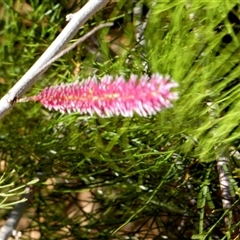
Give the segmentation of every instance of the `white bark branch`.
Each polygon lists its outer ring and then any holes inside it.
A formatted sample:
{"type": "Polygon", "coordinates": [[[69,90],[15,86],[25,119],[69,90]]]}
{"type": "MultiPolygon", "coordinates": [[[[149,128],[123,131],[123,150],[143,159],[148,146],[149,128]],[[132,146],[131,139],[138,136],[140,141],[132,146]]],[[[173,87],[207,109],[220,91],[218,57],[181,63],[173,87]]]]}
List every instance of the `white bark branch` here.
{"type": "Polygon", "coordinates": [[[216,160],[217,162],[217,167],[219,178],[220,187],[221,191],[222,201],[223,208],[224,210],[229,209],[231,208],[233,201],[233,197],[231,196],[230,187],[231,189],[230,176],[231,176],[230,169],[230,162],[228,154],[226,149],[226,151],[219,156],[218,156],[216,160]]]}
{"type": "MultiPolygon", "coordinates": [[[[233,198],[231,195],[231,184],[230,179],[232,175],[230,168],[230,160],[229,155],[228,146],[219,142],[215,147],[216,161],[220,187],[222,199],[222,204],[224,211],[228,211],[232,206],[233,202],[233,198]]],[[[214,102],[208,102],[207,104],[209,107],[209,112],[211,121],[215,121],[214,120],[219,118],[220,117],[218,104],[212,103],[214,102]]],[[[224,217],[225,225],[226,229],[229,229],[231,221],[232,221],[231,216],[231,214],[226,214],[225,219],[224,217]]],[[[215,130],[213,127],[213,134],[215,134],[215,130]]],[[[216,125],[215,128],[217,127],[216,125]]]]}
{"type": "Polygon", "coordinates": [[[6,240],[11,236],[22,216],[24,212],[27,207],[30,200],[32,196],[32,191],[30,187],[27,187],[26,189],[26,193],[23,195],[21,199],[25,199],[26,201],[21,202],[17,203],[11,212],[5,224],[1,227],[0,232],[0,240],[6,240]]]}
{"type": "MultiPolygon", "coordinates": [[[[0,119],[3,118],[12,107],[15,100],[23,96],[33,85],[36,81],[39,76],[39,70],[56,55],[60,52],[73,37],[77,32],[81,26],[99,10],[109,2],[109,0],[89,0],[87,4],[77,12],[73,16],[71,20],[62,31],[59,35],[49,47],[35,63],[26,73],[12,88],[0,101],[0,119]]],[[[43,73],[42,69],[40,73],[43,73]]],[[[48,70],[46,68],[44,71],[48,70]]]]}

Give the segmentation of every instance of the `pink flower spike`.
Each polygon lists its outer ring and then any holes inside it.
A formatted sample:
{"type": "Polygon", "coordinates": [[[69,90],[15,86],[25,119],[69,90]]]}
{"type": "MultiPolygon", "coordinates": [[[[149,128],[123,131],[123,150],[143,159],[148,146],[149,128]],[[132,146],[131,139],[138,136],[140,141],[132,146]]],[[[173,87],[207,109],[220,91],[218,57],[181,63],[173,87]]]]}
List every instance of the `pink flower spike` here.
{"type": "Polygon", "coordinates": [[[170,80],[169,76],[164,77],[159,74],[153,74],[150,78],[146,75],[141,76],[139,80],[136,75],[131,75],[130,79],[127,81],[121,76],[114,78],[106,74],[99,83],[96,78],[97,77],[89,78],[79,83],[77,82],[49,87],[45,89],[39,94],[25,99],[35,101],[39,101],[44,106],[50,110],[54,109],[63,113],[78,112],[81,114],[96,114],[101,117],[122,116],[131,118],[135,112],[140,116],[145,117],[156,114],[158,112],[164,109],[172,106],[172,101],[178,99],[178,94],[170,91],[179,85],[175,82],[170,80]]]}

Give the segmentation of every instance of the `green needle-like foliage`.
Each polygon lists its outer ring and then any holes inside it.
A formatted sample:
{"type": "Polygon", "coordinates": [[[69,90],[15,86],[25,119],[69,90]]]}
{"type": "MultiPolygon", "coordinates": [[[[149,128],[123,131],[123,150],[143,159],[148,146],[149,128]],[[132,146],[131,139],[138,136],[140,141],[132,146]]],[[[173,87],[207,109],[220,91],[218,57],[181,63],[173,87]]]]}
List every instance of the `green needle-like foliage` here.
{"type": "MultiPolygon", "coordinates": [[[[106,74],[123,75],[127,78],[132,73],[139,75],[159,72],[165,75],[170,75],[178,84],[179,100],[175,102],[173,108],[162,111],[153,117],[143,118],[136,116],[129,118],[118,117],[106,118],[83,116],[75,113],[62,115],[45,109],[37,103],[32,102],[16,104],[11,112],[0,123],[0,169],[6,181],[0,181],[0,197],[8,197],[9,189],[17,188],[15,197],[0,198],[0,204],[12,204],[19,199],[23,187],[40,173],[43,177],[34,187],[34,195],[29,207],[24,213],[29,225],[22,228],[24,239],[73,239],[237,239],[239,231],[240,217],[238,209],[240,166],[239,148],[240,96],[239,84],[240,66],[239,18],[240,1],[159,1],[155,0],[133,1],[111,1],[103,11],[98,12],[79,32],[78,37],[104,21],[114,21],[114,26],[110,29],[103,29],[54,64],[41,78],[27,95],[35,95],[47,86],[82,79],[95,74],[100,77],[106,74]],[[217,157],[227,150],[231,171],[227,173],[231,183],[229,189],[233,200],[231,209],[223,209],[221,192],[216,163],[217,157]],[[144,43],[136,39],[136,19],[147,26],[143,33],[144,43]],[[142,4],[142,14],[139,19],[133,12],[133,8],[142,4]],[[229,215],[230,223],[226,226],[225,215],[229,215]]],[[[40,1],[36,0],[24,1],[4,1],[0,2],[0,96],[4,95],[28,69],[52,42],[66,24],[65,19],[66,14],[76,11],[87,1],[40,1]]],[[[8,210],[1,210],[2,219],[8,210]]]]}

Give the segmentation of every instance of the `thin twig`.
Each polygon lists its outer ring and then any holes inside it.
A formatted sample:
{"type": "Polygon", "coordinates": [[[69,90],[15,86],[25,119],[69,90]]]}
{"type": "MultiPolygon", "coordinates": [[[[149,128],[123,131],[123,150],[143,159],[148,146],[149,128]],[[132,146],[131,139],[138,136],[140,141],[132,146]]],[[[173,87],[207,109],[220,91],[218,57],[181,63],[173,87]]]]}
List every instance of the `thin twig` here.
{"type": "MultiPolygon", "coordinates": [[[[63,50],[55,56],[48,62],[40,68],[36,76],[37,77],[38,77],[46,71],[52,64],[54,62],[73,49],[78,45],[83,42],[93,34],[100,29],[105,27],[109,27],[113,25],[114,24],[110,22],[108,23],[101,24],[92,29],[92,30],[80,38],[75,42],[65,49],[63,50]]],[[[24,101],[23,99],[25,98],[16,99],[17,102],[22,102],[24,101]]]]}
{"type": "MultiPolygon", "coordinates": [[[[110,0],[89,0],[79,11],[75,13],[70,21],[55,40],[43,54],[36,62],[27,72],[12,88],[0,101],[0,119],[4,117],[10,110],[13,106],[14,100],[21,97],[30,89],[37,80],[39,76],[39,70],[55,56],[62,51],[67,44],[74,36],[78,31],[81,26],[99,10],[107,4],[110,0]]],[[[45,71],[48,69],[46,68],[43,70],[45,71]]],[[[43,73],[43,71],[40,72],[43,73]]]]}

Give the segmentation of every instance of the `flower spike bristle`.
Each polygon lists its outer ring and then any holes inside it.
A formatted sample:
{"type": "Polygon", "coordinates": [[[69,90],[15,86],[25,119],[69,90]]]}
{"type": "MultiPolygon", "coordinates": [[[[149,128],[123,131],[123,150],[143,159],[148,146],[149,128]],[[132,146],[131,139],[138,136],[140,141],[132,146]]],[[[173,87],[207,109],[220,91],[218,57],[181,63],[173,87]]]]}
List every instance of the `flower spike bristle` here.
{"type": "Polygon", "coordinates": [[[89,78],[80,82],[76,82],[68,84],[62,84],[46,88],[39,94],[35,96],[25,98],[25,100],[34,101],[39,101],[44,106],[50,110],[54,109],[63,113],[78,112],[82,114],[87,114],[92,115],[96,114],[101,117],[122,116],[131,118],[135,112],[140,116],[145,117],[155,114],[164,109],[172,106],[172,101],[178,99],[178,94],[175,92],[171,92],[172,88],[179,86],[167,76],[164,77],[159,74],[153,74],[150,78],[146,75],[141,76],[139,81],[137,75],[131,75],[130,79],[127,81],[121,76],[114,78],[109,75],[105,75],[99,83],[95,77],[89,78]]]}

